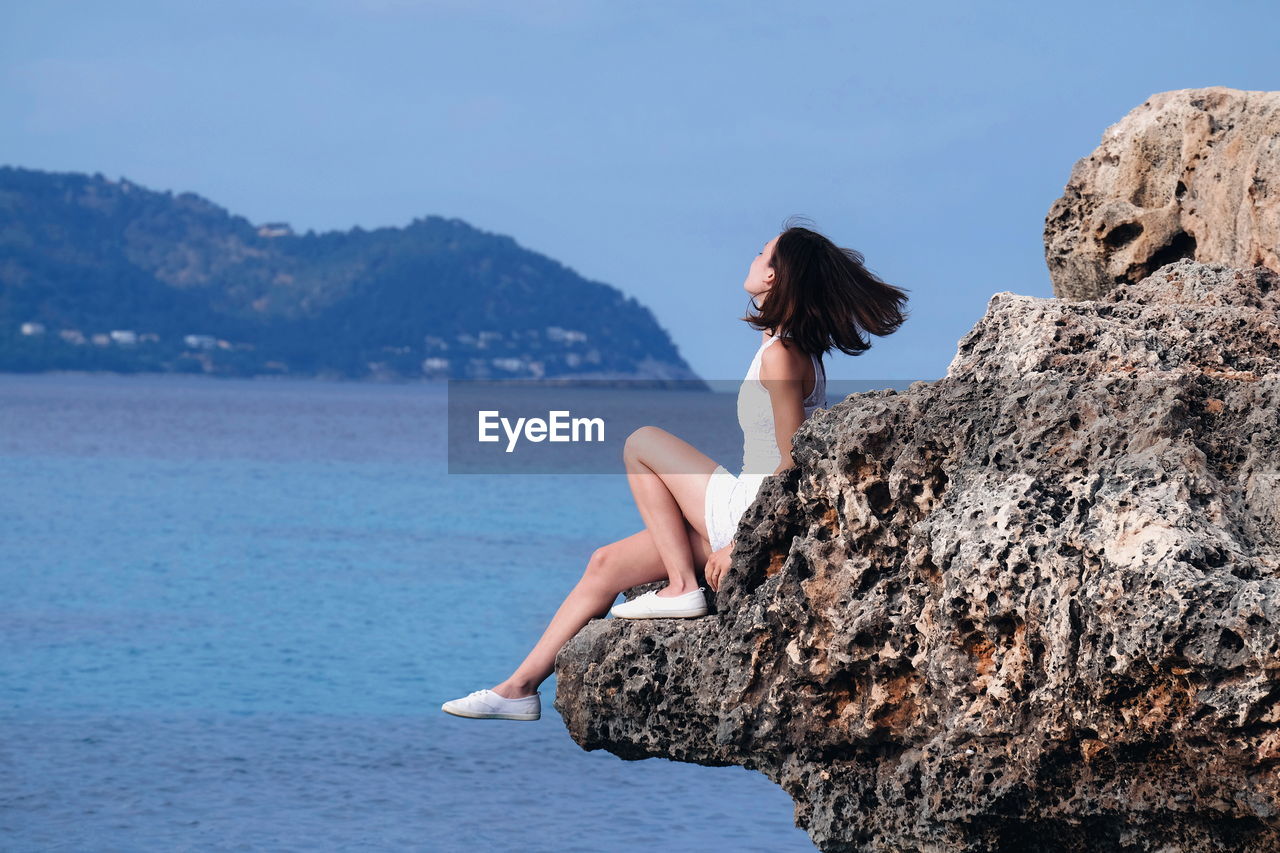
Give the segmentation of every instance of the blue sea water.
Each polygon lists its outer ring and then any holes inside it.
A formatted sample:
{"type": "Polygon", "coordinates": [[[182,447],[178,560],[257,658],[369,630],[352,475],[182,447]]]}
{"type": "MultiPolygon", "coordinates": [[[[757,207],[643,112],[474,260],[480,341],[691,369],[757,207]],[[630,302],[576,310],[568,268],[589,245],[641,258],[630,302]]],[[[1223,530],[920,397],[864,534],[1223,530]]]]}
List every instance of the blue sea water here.
{"type": "Polygon", "coordinates": [[[501,681],[528,651],[596,547],[642,527],[623,477],[573,475],[448,475],[445,456],[446,392],[444,385],[54,374],[0,376],[0,849],[78,851],[272,850],[799,851],[815,849],[793,822],[792,800],[763,776],[740,768],[709,768],[657,759],[629,762],[575,745],[552,706],[555,676],[542,685],[543,719],[533,723],[464,720],[441,713],[440,702],[501,681]]]}

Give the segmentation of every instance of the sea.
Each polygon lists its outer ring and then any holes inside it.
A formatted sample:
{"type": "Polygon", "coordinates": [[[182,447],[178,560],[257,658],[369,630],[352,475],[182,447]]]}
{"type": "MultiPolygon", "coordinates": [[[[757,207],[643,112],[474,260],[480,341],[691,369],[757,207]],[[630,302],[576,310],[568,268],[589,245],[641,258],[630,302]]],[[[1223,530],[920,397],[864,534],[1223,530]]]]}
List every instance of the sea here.
{"type": "Polygon", "coordinates": [[[446,384],[226,378],[184,375],[0,374],[0,851],[323,851],[327,850],[520,851],[811,851],[815,847],[794,823],[792,799],[762,775],[739,767],[706,767],[656,758],[630,762],[576,745],[554,708],[555,677],[542,684],[543,716],[538,722],[476,721],[443,714],[440,703],[503,680],[524,657],[598,546],[643,528],[624,475],[449,473],[446,384]]]}

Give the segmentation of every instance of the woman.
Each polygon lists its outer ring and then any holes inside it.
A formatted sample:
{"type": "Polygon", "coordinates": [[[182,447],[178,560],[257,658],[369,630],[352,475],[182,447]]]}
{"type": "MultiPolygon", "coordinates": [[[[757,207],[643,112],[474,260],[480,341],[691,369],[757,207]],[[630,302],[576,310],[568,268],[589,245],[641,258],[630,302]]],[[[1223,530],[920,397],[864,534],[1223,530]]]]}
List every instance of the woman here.
{"type": "Polygon", "coordinates": [[[556,652],[589,621],[610,612],[617,618],[688,618],[706,615],[705,587],[699,586],[696,567],[703,566],[706,584],[716,591],[729,565],[736,527],[766,477],[792,466],[791,441],[796,428],[825,401],[825,374],[821,359],[832,348],[857,356],[871,346],[864,333],[882,336],[894,332],[905,319],[906,293],[865,270],[861,253],[835,246],[829,239],[790,220],[753,260],[743,285],[756,307],[743,320],[762,333],[762,340],[738,394],[738,418],[744,434],[743,469],[737,477],[686,442],[658,427],[644,426],[630,435],[622,451],[629,484],[646,529],[594,551],[581,579],[562,604],[532,651],[506,681],[442,704],[443,711],[468,718],[534,720],[540,717],[539,685],[553,672],[556,652]],[[667,577],[667,586],[610,608],[622,590],[667,577]]]}

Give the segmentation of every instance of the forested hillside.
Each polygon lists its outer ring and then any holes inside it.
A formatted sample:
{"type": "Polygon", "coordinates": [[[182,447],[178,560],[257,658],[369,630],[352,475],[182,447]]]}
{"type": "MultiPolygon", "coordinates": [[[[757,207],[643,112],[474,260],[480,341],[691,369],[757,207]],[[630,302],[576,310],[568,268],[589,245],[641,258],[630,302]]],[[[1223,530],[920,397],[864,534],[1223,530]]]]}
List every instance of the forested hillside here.
{"type": "Polygon", "coordinates": [[[122,178],[0,167],[0,371],[61,369],[201,372],[230,375],[279,374],[353,377],[519,378],[586,376],[688,379],[694,376],[649,310],[613,287],[584,279],[556,261],[519,246],[512,238],[478,230],[459,220],[427,215],[401,227],[296,234],[285,223],[254,224],[193,193],[154,192],[122,178]]]}

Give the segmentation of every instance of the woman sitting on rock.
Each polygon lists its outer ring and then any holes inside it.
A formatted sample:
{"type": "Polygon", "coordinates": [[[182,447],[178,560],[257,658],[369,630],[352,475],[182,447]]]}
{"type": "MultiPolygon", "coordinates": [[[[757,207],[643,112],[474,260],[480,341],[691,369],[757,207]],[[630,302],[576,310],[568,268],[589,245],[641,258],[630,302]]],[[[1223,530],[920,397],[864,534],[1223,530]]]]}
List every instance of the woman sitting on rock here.
{"type": "Polygon", "coordinates": [[[617,618],[692,618],[707,614],[705,587],[699,585],[697,566],[704,566],[705,583],[715,591],[729,565],[736,527],[766,478],[791,466],[791,439],[798,426],[825,402],[825,372],[821,357],[833,348],[855,356],[871,347],[864,333],[882,336],[894,332],[904,321],[905,292],[880,280],[865,268],[860,252],[840,248],[818,232],[788,222],[752,261],[743,286],[756,308],[742,319],[763,334],[738,394],[738,419],[744,435],[743,466],[737,477],[679,437],[652,425],[639,428],[628,437],[622,452],[629,483],[646,529],[594,551],[581,578],[563,602],[532,651],[504,682],[443,704],[444,712],[468,718],[534,720],[540,717],[539,685],[552,673],[557,651],[592,619],[610,612],[617,618]],[[621,591],[665,577],[668,585],[611,607],[621,591]]]}

